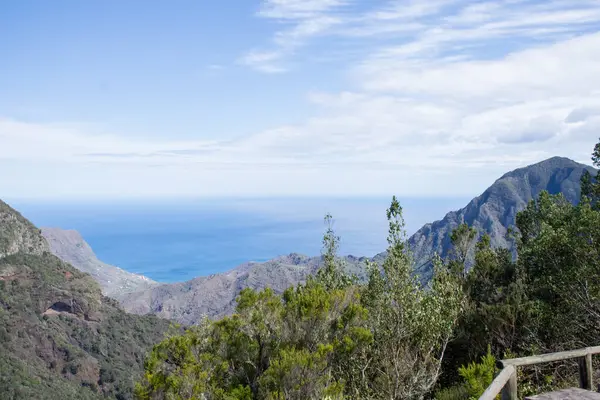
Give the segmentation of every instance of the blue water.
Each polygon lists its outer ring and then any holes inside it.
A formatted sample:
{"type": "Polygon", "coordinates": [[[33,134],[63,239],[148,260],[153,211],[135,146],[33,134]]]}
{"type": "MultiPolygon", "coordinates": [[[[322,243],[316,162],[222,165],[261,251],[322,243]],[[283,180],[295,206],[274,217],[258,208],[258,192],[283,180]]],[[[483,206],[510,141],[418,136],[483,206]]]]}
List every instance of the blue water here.
{"type": "MultiPolygon", "coordinates": [[[[49,226],[78,230],[102,261],[163,282],[183,281],[199,276],[227,271],[246,261],[263,261],[293,252],[311,255],[319,255],[324,228],[323,217],[328,212],[332,213],[337,234],[341,237],[340,253],[358,256],[373,256],[386,248],[387,223],[384,213],[389,204],[389,199],[376,198],[336,199],[245,199],[140,201],[92,203],[74,203],[13,201],[9,203],[38,226],[49,226]]],[[[425,223],[442,218],[446,212],[463,207],[470,199],[460,198],[407,198],[401,199],[408,233],[412,233],[425,223]]]]}

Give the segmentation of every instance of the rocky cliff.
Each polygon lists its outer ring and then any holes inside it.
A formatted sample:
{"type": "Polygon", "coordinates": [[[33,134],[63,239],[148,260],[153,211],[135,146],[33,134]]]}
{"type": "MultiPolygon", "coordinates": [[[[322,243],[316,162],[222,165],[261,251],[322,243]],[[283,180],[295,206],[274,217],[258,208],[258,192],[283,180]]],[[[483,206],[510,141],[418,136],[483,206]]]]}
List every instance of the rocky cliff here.
{"type": "Polygon", "coordinates": [[[90,246],[81,236],[77,231],[71,230],[64,230],[57,228],[42,228],[41,233],[48,243],[53,254],[54,254],[64,261],[72,265],[81,271],[89,274],[100,284],[103,294],[110,297],[117,297],[125,293],[145,290],[157,285],[158,283],[144,276],[128,272],[120,268],[104,263],[98,259],[90,246]]]}

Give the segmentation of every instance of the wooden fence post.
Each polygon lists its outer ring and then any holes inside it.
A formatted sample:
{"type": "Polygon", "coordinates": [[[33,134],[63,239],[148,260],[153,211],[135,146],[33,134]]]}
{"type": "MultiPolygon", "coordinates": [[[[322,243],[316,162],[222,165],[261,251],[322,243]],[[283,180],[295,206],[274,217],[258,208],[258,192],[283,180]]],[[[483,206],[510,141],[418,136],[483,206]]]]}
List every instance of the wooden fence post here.
{"type": "Polygon", "coordinates": [[[518,400],[517,373],[517,369],[515,368],[508,381],[502,391],[502,400],[518,400]]]}
{"type": "Polygon", "coordinates": [[[589,353],[582,357],[578,360],[579,366],[580,388],[592,391],[593,390],[593,374],[592,359],[592,355],[593,354],[589,353]]]}

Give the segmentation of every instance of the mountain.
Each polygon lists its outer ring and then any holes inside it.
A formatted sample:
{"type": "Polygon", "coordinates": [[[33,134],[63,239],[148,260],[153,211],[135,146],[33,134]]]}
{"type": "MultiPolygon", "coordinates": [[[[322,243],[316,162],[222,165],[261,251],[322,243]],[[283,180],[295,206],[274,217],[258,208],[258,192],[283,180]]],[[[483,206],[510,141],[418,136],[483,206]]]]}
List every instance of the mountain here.
{"type": "Polygon", "coordinates": [[[50,247],[37,228],[4,202],[0,201],[0,389],[2,399],[94,399],[107,398],[132,399],[133,383],[141,374],[145,355],[152,345],[161,339],[169,326],[169,322],[153,316],[138,316],[125,313],[113,299],[103,296],[99,286],[90,275],[81,272],[51,253],[50,247]]]}
{"type": "MultiPolygon", "coordinates": [[[[219,317],[231,313],[235,306],[235,299],[243,288],[262,289],[269,287],[279,294],[289,287],[303,281],[310,275],[315,273],[321,264],[321,257],[309,257],[297,254],[291,254],[262,263],[251,262],[243,264],[228,272],[194,279],[186,282],[160,285],[143,291],[129,293],[116,297],[127,312],[142,314],[152,313],[164,318],[168,318],[187,325],[197,323],[204,317],[219,317]]],[[[351,272],[361,274],[361,266],[365,259],[349,256],[345,258],[347,269],[351,272]]]]}
{"type": "MultiPolygon", "coordinates": [[[[451,248],[450,235],[453,229],[464,222],[476,228],[480,234],[488,233],[494,246],[510,246],[505,237],[508,227],[514,224],[517,212],[523,209],[528,202],[544,190],[554,194],[563,193],[570,202],[577,202],[579,197],[581,173],[586,169],[595,174],[593,168],[562,157],[554,157],[536,164],[512,171],[502,176],[482,194],[474,199],[464,208],[448,213],[443,219],[425,225],[409,238],[408,243],[413,253],[418,273],[426,278],[431,274],[430,261],[435,252],[446,258],[451,248]]],[[[321,263],[321,257],[311,257],[295,254],[291,254],[263,263],[246,263],[228,272],[194,279],[187,282],[157,285],[143,290],[119,294],[115,297],[127,311],[140,314],[150,313],[186,324],[194,324],[205,316],[218,317],[231,312],[235,304],[235,298],[241,289],[247,287],[258,289],[269,287],[280,293],[290,286],[303,281],[317,270],[321,263]]],[[[366,258],[347,256],[345,260],[349,271],[364,277],[363,265],[366,258]]],[[[372,259],[377,262],[382,262],[386,253],[380,253],[372,259]]],[[[61,257],[69,254],[78,251],[67,246],[61,257]]]]}
{"type": "Polygon", "coordinates": [[[572,204],[578,202],[580,195],[580,179],[584,169],[595,175],[595,169],[563,157],[554,157],[544,161],[506,173],[492,184],[484,193],[472,200],[462,209],[450,212],[441,220],[426,224],[409,238],[408,243],[412,251],[416,266],[422,276],[426,277],[431,274],[430,261],[436,252],[443,258],[448,257],[451,247],[450,234],[463,222],[477,229],[479,235],[486,233],[490,236],[492,245],[498,247],[511,247],[506,237],[508,228],[515,224],[516,214],[526,206],[528,202],[537,197],[541,191],[545,190],[552,194],[562,193],[572,204]]]}
{"type": "Polygon", "coordinates": [[[79,233],[73,230],[65,230],[57,228],[42,228],[41,233],[48,243],[50,247],[51,252],[64,261],[72,265],[81,271],[89,274],[99,283],[104,295],[111,297],[116,297],[125,293],[144,290],[152,287],[158,285],[158,283],[144,276],[128,272],[120,268],[104,263],[98,259],[89,244],[85,242],[79,233]]]}
{"type": "Polygon", "coordinates": [[[318,259],[293,254],[263,263],[257,263],[251,262],[243,264],[228,272],[198,278],[185,282],[161,285],[147,290],[125,294],[117,297],[126,311],[141,314],[152,313],[162,317],[172,319],[184,324],[192,324],[201,320],[204,316],[217,317],[233,311],[236,296],[243,288],[248,287],[255,289],[270,287],[276,291],[281,292],[291,285],[304,280],[310,274],[315,272],[318,266],[318,259]]]}

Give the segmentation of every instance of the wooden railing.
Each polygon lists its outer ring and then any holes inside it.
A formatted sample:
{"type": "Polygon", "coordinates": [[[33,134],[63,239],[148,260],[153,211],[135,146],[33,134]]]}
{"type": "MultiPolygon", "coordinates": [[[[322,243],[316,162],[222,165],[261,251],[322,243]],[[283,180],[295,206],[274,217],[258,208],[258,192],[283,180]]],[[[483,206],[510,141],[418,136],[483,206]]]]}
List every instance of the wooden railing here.
{"type": "Polygon", "coordinates": [[[492,383],[481,396],[479,400],[493,400],[502,391],[502,400],[517,400],[517,367],[578,358],[579,368],[580,385],[582,389],[593,390],[593,381],[592,354],[600,354],[600,346],[596,346],[577,350],[552,353],[542,355],[518,358],[497,361],[498,366],[501,370],[492,383]]]}

